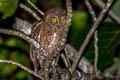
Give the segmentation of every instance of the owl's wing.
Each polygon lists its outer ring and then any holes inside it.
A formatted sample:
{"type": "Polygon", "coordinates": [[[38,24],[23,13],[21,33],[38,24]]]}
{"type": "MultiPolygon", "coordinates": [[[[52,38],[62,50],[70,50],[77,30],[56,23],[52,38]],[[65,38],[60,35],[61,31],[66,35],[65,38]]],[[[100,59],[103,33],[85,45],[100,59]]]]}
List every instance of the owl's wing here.
{"type": "MultiPolygon", "coordinates": [[[[44,48],[40,47],[39,49],[32,45],[32,44],[30,45],[30,57],[34,65],[35,71],[40,71],[38,70],[38,67],[41,67],[42,68],[42,65],[43,65],[46,56],[43,55],[41,55],[45,53],[45,51],[44,48]],[[44,52],[44,53],[43,52],[44,52]]],[[[43,27],[41,26],[43,24],[43,21],[38,21],[34,23],[32,27],[32,34],[31,34],[31,38],[34,39],[37,42],[39,43],[38,41],[39,41],[39,35],[40,35],[41,29],[43,27]]]]}
{"type": "Polygon", "coordinates": [[[39,39],[38,35],[39,36],[42,26],[43,22],[42,20],[35,22],[32,26],[31,38],[37,41],[37,43],[39,39]]]}

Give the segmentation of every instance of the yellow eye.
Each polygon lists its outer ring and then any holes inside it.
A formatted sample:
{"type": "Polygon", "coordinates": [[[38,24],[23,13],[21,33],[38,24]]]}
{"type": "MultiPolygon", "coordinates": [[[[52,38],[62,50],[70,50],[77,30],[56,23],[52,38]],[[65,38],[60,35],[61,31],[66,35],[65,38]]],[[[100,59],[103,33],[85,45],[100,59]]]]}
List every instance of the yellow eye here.
{"type": "Polygon", "coordinates": [[[56,23],[57,21],[56,17],[55,19],[54,17],[52,20],[53,23],[56,23]]]}
{"type": "Polygon", "coordinates": [[[64,18],[63,20],[62,18],[61,23],[64,24],[66,20],[64,18]]]}

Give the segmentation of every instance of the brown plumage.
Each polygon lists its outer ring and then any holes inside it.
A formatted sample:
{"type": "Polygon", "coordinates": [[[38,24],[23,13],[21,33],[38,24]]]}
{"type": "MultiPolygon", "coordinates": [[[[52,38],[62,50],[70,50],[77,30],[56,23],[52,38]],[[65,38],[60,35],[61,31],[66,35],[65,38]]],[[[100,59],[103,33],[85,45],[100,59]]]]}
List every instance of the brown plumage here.
{"type": "Polygon", "coordinates": [[[34,23],[32,29],[32,33],[31,38],[32,38],[38,42],[40,44],[41,48],[39,50],[32,45],[31,46],[31,58],[34,64],[35,70],[37,73],[38,71],[38,67],[39,65],[41,69],[42,68],[44,64],[45,59],[47,58],[48,54],[52,54],[53,51],[57,49],[55,48],[63,47],[64,43],[66,39],[63,38],[64,33],[65,29],[66,18],[66,14],[65,10],[64,10],[60,8],[54,8],[50,10],[46,12],[46,13],[41,20],[34,23]]]}

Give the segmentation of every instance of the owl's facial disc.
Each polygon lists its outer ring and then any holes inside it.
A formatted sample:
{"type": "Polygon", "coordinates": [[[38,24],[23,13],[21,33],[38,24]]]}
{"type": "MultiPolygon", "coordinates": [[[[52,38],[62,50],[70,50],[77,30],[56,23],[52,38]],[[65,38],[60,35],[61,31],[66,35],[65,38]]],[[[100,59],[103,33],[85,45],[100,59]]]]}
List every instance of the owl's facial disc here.
{"type": "Polygon", "coordinates": [[[64,26],[66,22],[66,11],[60,8],[52,8],[51,10],[47,11],[44,17],[43,18],[44,22],[51,26],[51,27],[58,26],[64,26]]]}

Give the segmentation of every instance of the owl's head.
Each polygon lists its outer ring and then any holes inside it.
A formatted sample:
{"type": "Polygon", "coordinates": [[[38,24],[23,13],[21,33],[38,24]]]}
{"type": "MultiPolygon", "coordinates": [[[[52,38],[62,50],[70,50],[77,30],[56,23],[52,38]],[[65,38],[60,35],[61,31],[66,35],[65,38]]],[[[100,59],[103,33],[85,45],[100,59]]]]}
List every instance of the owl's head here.
{"type": "Polygon", "coordinates": [[[66,22],[66,11],[60,8],[52,8],[51,10],[47,11],[44,17],[43,16],[43,21],[44,19],[45,23],[52,25],[51,26],[61,25],[59,26],[64,26],[66,22]]]}

